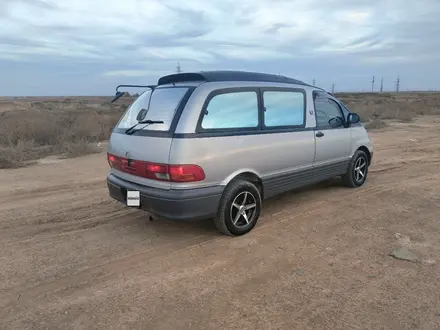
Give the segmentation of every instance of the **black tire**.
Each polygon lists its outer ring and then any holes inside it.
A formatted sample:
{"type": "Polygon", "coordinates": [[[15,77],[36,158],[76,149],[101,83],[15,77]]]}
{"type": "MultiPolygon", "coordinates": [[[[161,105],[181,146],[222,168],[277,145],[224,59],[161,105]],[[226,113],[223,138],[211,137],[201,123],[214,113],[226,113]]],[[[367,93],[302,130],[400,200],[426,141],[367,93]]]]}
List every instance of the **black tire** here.
{"type": "Polygon", "coordinates": [[[243,180],[234,180],[226,187],[219,204],[217,215],[214,220],[214,223],[218,230],[223,234],[231,236],[238,236],[246,234],[253,229],[257,222],[260,214],[262,204],[260,191],[253,183],[243,180]],[[244,212],[246,219],[242,213],[238,217],[238,221],[234,225],[234,221],[237,217],[238,212],[244,212]],[[254,204],[255,204],[255,208],[250,208],[254,204]],[[232,204],[242,207],[238,208],[232,204]],[[243,200],[246,203],[243,206],[243,200]],[[245,207],[249,208],[247,211],[245,207]]]}
{"type": "Polygon", "coordinates": [[[368,172],[369,163],[369,159],[366,153],[361,150],[357,150],[354,154],[349,164],[346,174],[343,175],[342,178],[346,186],[354,188],[361,187],[365,182],[367,178],[368,172]],[[366,164],[361,168],[365,170],[360,172],[363,172],[363,177],[359,174],[357,170],[358,164],[366,164]]]}

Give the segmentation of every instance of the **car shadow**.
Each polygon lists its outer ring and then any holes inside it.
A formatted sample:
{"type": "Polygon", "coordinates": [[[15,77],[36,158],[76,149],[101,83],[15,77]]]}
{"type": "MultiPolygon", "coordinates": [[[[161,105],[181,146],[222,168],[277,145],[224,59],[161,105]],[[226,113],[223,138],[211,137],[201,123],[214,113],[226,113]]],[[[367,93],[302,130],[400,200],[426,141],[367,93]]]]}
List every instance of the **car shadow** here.
{"type": "MultiPolygon", "coordinates": [[[[187,235],[194,236],[205,235],[213,237],[217,237],[221,235],[214,226],[212,219],[199,220],[195,221],[174,221],[153,217],[153,221],[149,220],[151,215],[146,212],[140,211],[145,213],[141,216],[137,217],[145,230],[145,227],[153,230],[159,235],[174,237],[177,235],[187,235]]],[[[264,201],[263,215],[269,215],[276,212],[284,207],[286,203],[293,206],[296,204],[300,205],[305,200],[303,196],[316,191],[321,191],[343,189],[347,189],[340,178],[332,178],[313,185],[308,186],[286,192],[264,201]]]]}
{"type": "Polygon", "coordinates": [[[321,192],[325,194],[329,192],[325,192],[329,190],[333,191],[341,189],[346,189],[341,179],[337,178],[332,178],[321,182],[289,191],[287,191],[271,198],[264,200],[263,215],[266,216],[272,213],[276,213],[284,209],[287,203],[291,207],[293,212],[295,206],[299,206],[303,203],[311,200],[316,198],[314,192],[321,192]]]}

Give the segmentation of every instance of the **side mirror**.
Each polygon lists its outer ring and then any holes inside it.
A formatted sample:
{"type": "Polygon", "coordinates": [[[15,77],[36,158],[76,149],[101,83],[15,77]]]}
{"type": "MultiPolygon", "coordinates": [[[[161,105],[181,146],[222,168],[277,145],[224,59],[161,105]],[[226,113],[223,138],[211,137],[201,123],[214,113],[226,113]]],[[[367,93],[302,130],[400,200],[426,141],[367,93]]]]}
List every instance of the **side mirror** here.
{"type": "Polygon", "coordinates": [[[347,120],[348,125],[358,123],[360,122],[360,118],[358,114],[354,113],[349,113],[347,120]]]}
{"type": "Polygon", "coordinates": [[[341,127],[343,124],[343,119],[339,117],[335,117],[331,118],[328,122],[330,126],[330,127],[335,128],[341,127]]]}
{"type": "Polygon", "coordinates": [[[124,92],[117,91],[115,95],[111,102],[112,103],[116,101],[124,95],[124,92]]]}

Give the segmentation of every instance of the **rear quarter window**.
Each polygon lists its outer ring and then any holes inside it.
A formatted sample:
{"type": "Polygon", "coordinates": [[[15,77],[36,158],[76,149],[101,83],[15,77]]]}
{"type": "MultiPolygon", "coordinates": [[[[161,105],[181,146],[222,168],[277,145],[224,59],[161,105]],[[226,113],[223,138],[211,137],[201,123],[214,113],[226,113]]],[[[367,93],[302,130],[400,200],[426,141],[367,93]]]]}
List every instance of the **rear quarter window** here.
{"type": "Polygon", "coordinates": [[[305,123],[305,102],[303,93],[295,91],[263,91],[264,113],[264,126],[269,127],[296,126],[303,126],[305,123]]]}
{"type": "Polygon", "coordinates": [[[259,121],[258,98],[257,93],[253,91],[242,91],[238,92],[229,92],[216,95],[210,99],[201,121],[201,129],[220,129],[243,128],[253,128],[258,127],[259,121]]]}

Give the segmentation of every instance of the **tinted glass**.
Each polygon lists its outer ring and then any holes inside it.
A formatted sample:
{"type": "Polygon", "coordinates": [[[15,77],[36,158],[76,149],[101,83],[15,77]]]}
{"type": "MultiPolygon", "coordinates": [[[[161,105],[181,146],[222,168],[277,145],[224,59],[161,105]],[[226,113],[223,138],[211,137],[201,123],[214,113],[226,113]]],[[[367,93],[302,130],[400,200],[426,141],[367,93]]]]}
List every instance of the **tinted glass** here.
{"type": "Polygon", "coordinates": [[[230,128],[250,128],[258,126],[258,100],[256,92],[235,92],[216,95],[210,100],[201,124],[202,128],[207,129],[230,128]]]}
{"type": "Polygon", "coordinates": [[[333,118],[338,118],[341,120],[339,126],[342,124],[343,120],[342,114],[338,105],[333,100],[326,98],[320,97],[315,98],[315,108],[317,124],[318,127],[330,127],[335,126],[334,121],[330,122],[333,118]]]}
{"type": "Polygon", "coordinates": [[[158,88],[153,91],[149,107],[148,106],[151,90],[146,91],[136,99],[123,116],[118,126],[120,128],[127,128],[132,126],[138,122],[138,120],[154,120],[163,121],[163,124],[155,124],[149,125],[144,129],[151,130],[169,131],[169,130],[176,111],[181,101],[188,89],[186,88],[174,87],[176,88],[158,88]],[[137,118],[139,113],[143,109],[148,110],[142,118],[137,118]]]}
{"type": "Polygon", "coordinates": [[[263,94],[264,105],[266,110],[264,113],[264,120],[265,126],[302,126],[305,120],[304,115],[305,111],[304,96],[301,92],[277,91],[265,91],[263,94]]]}
{"type": "Polygon", "coordinates": [[[351,112],[344,103],[340,102],[341,106],[342,106],[342,110],[344,115],[344,117],[347,121],[348,117],[348,114],[351,113],[351,112]]]}

